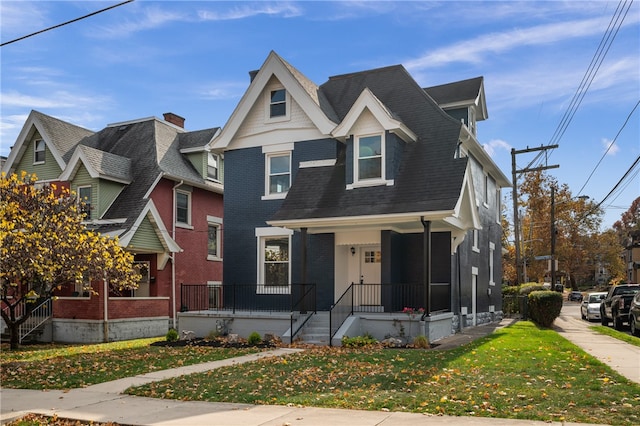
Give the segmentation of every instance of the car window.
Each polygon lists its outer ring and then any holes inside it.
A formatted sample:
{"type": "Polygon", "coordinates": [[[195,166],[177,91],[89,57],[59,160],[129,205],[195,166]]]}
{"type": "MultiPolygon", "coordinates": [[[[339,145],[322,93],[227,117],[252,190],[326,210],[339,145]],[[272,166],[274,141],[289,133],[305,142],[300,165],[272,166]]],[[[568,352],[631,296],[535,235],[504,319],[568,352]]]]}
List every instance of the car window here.
{"type": "Polygon", "coordinates": [[[596,303],[600,301],[601,300],[599,295],[592,295],[591,297],[590,295],[589,302],[592,303],[596,303]]]}

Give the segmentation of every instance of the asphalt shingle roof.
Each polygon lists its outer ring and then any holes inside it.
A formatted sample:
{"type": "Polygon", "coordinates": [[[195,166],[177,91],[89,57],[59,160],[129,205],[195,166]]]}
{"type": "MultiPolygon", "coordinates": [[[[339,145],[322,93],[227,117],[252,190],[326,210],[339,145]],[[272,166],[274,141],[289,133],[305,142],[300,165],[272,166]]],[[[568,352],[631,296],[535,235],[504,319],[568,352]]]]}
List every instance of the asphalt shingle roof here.
{"type": "Polygon", "coordinates": [[[483,81],[483,77],[477,77],[461,81],[430,87],[423,89],[440,105],[444,105],[457,102],[472,101],[476,99],[480,92],[483,81]]]}
{"type": "Polygon", "coordinates": [[[384,68],[332,77],[320,88],[340,120],[344,118],[362,91],[367,88],[397,117],[403,121],[419,138],[416,142],[405,143],[401,155],[402,160],[394,181],[394,185],[346,189],[344,148],[334,167],[301,168],[279,211],[273,216],[271,220],[289,220],[332,217],[337,217],[451,210],[455,207],[460,195],[467,163],[467,158],[454,158],[462,124],[446,114],[414,80],[402,66],[391,66],[384,68]]]}

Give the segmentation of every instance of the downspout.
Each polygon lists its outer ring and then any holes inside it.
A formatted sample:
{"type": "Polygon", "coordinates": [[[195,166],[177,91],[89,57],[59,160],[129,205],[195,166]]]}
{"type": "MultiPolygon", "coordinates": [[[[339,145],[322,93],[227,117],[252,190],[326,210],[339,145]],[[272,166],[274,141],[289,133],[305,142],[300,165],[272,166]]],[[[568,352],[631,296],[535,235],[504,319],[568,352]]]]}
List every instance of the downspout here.
{"type": "Polygon", "coordinates": [[[104,343],[109,343],[109,335],[108,312],[108,296],[109,298],[108,289],[108,284],[106,272],[103,275],[103,292],[104,298],[103,302],[104,308],[103,334],[103,339],[104,343]]]}
{"type": "Polygon", "coordinates": [[[421,222],[423,226],[423,283],[425,290],[425,311],[422,317],[423,320],[431,314],[431,305],[430,307],[431,296],[431,231],[430,233],[431,221],[424,221],[424,216],[421,216],[421,222]]]}
{"type": "MultiPolygon", "coordinates": [[[[172,320],[173,328],[177,330],[177,320],[176,297],[176,282],[175,253],[172,253],[170,257],[172,266],[172,276],[171,280],[172,288],[172,320]]],[[[172,237],[175,242],[176,226],[176,219],[175,217],[177,205],[176,189],[181,186],[184,182],[182,179],[179,183],[173,186],[172,191],[173,204],[172,211],[172,237]]]]}

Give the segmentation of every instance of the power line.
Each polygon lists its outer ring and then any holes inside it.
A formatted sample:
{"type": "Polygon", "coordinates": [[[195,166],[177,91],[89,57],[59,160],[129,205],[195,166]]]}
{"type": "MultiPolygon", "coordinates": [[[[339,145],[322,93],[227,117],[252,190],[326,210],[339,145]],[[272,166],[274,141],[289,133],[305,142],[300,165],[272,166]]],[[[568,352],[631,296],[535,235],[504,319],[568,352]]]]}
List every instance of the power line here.
{"type": "Polygon", "coordinates": [[[613,140],[609,145],[607,149],[594,168],[583,185],[578,192],[578,195],[580,195],[587,184],[611,148],[614,145],[623,129],[625,128],[634,112],[635,112],[637,108],[640,104],[640,99],[635,105],[631,112],[630,112],[622,126],[617,133],[613,140]]]}
{"type": "Polygon", "coordinates": [[[609,198],[622,183],[624,180],[640,162],[640,155],[639,155],[631,166],[625,173],[621,179],[616,184],[606,196],[597,204],[596,209],[600,207],[607,198],[609,198]]]}
{"type": "Polygon", "coordinates": [[[55,25],[51,27],[35,32],[4,43],[0,44],[0,47],[11,44],[42,33],[76,22],[84,19],[101,13],[134,1],[135,0],[127,0],[120,3],[108,7],[77,18],[71,20],[60,24],[55,25]]]}

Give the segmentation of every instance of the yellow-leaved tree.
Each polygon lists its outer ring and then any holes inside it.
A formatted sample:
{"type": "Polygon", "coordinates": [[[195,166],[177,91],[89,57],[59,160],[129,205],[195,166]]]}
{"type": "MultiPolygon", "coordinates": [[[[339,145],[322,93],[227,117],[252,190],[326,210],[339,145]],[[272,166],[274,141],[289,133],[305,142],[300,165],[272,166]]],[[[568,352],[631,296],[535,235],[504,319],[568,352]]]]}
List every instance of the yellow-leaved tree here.
{"type": "Polygon", "coordinates": [[[38,184],[35,176],[23,172],[19,175],[3,173],[0,177],[0,299],[2,303],[1,315],[10,332],[12,349],[19,347],[19,326],[28,320],[37,303],[52,297],[56,290],[93,280],[106,279],[112,291],[118,291],[137,288],[140,276],[133,268],[133,255],[119,245],[117,239],[110,238],[88,230],[82,222],[84,216],[74,194],[65,188],[59,188],[54,184],[38,184]]]}

